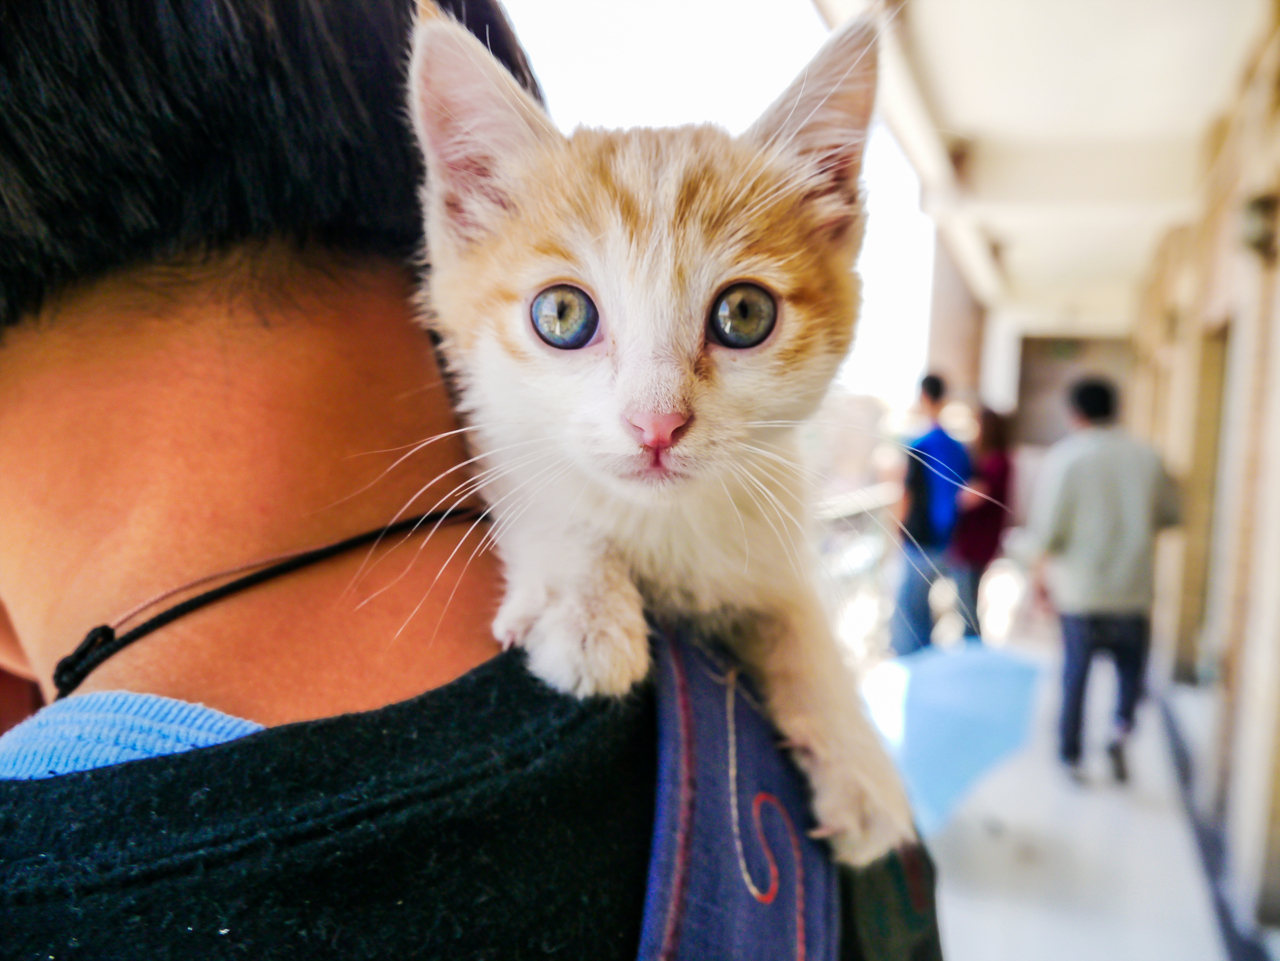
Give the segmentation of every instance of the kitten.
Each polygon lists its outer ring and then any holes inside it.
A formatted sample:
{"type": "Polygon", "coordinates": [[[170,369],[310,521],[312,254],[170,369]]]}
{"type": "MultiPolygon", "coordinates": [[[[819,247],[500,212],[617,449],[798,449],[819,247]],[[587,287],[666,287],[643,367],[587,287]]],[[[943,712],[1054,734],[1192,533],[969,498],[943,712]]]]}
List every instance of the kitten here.
{"type": "Polygon", "coordinates": [[[769,710],[813,786],[815,815],[842,860],[862,864],[914,835],[900,779],[863,713],[820,596],[796,438],[797,425],[815,411],[850,344],[860,289],[852,268],[863,234],[857,180],[874,94],[874,31],[864,22],[835,33],[789,90],[738,139],[711,125],[613,132],[581,128],[567,138],[465,29],[426,8],[414,33],[410,110],[429,170],[423,197],[432,273],[427,324],[440,335],[478,462],[475,484],[490,505],[509,586],[493,627],[500,642],[525,646],[531,669],[552,686],[579,696],[625,693],[648,672],[649,652],[644,611],[698,618],[728,639],[758,681],[769,710]]]}

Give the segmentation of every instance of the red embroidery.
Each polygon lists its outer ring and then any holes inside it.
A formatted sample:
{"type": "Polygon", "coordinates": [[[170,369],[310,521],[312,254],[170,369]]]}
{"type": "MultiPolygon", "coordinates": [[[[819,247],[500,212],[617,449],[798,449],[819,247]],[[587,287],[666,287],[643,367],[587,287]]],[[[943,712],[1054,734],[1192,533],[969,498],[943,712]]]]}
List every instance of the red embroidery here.
{"type": "Polygon", "coordinates": [[[767,792],[759,792],[753,800],[752,811],[758,840],[768,862],[770,875],[770,885],[767,891],[761,892],[753,887],[752,892],[757,901],[767,905],[773,903],[779,888],[779,873],[775,859],[764,833],[760,810],[764,804],[770,804],[782,815],[790,840],[796,872],[795,886],[796,890],[796,961],[804,961],[806,955],[804,913],[804,879],[802,855],[799,838],[789,813],[781,802],[773,795],[767,792]]]}
{"type": "Polygon", "coordinates": [[[670,637],[666,641],[670,654],[677,696],[681,759],[680,770],[679,808],[676,836],[676,852],[662,948],[659,957],[665,961],[675,958],[680,924],[683,914],[689,857],[690,831],[694,798],[694,746],[692,742],[692,710],[682,656],[677,644],[670,637]]]}

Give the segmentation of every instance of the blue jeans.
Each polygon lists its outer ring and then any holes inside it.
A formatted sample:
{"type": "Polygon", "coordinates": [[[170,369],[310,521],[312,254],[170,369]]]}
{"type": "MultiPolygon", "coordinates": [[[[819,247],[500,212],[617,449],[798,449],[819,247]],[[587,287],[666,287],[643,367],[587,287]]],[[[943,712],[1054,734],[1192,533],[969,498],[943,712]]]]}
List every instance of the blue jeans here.
{"type": "Polygon", "coordinates": [[[1090,664],[1095,653],[1106,650],[1113,658],[1119,679],[1116,720],[1119,733],[1126,734],[1133,728],[1135,709],[1143,691],[1143,681],[1150,644],[1149,618],[1143,614],[1076,615],[1062,614],[1061,619],[1064,648],[1063,699],[1060,726],[1060,755],[1065,762],[1074,763],[1080,759],[1083,719],[1083,708],[1090,664]]]}
{"type": "Polygon", "coordinates": [[[894,611],[890,623],[890,643],[894,655],[908,654],[931,644],[933,618],[929,603],[929,592],[934,582],[946,574],[942,549],[921,548],[912,543],[904,543],[901,548],[904,556],[903,577],[898,589],[894,611]]]}
{"type": "Polygon", "coordinates": [[[981,638],[981,631],[977,613],[979,587],[984,571],[962,561],[952,560],[949,566],[948,574],[954,579],[957,593],[957,608],[964,620],[966,638],[972,640],[981,638]]]}

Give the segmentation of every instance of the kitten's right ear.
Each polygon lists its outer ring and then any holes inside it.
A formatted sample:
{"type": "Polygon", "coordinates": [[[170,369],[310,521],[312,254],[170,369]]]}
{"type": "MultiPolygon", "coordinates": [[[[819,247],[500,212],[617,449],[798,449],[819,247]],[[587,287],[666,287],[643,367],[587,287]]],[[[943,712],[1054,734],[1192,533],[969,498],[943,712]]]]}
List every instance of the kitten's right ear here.
{"type": "Polygon", "coordinates": [[[510,176],[513,161],[564,139],[542,109],[471,33],[439,12],[433,4],[423,3],[415,31],[409,81],[411,117],[427,166],[425,200],[429,241],[434,248],[447,239],[466,244],[479,239],[496,227],[510,207],[510,176]]]}
{"type": "Polygon", "coordinates": [[[871,19],[854,20],[835,32],[794,82],[743,135],[743,139],[765,149],[786,151],[806,162],[812,184],[810,199],[825,206],[821,218],[839,232],[853,220],[858,210],[857,182],[875,99],[877,28],[871,19]]]}

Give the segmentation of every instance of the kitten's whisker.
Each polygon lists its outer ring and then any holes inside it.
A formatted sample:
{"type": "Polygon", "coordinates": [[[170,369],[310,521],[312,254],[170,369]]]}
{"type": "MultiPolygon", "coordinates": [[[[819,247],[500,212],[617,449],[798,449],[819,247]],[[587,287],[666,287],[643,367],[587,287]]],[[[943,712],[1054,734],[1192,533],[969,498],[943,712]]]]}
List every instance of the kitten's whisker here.
{"type": "MultiPolygon", "coordinates": [[[[478,490],[483,482],[470,477],[459,484],[437,501],[430,511],[424,512],[424,516],[387,551],[375,558],[376,550],[383,540],[379,537],[366,553],[361,564],[345,588],[343,594],[350,593],[366,577],[371,575],[383,561],[387,557],[417,534],[427,515],[432,513],[451,497],[457,496],[445,511],[450,512],[459,507],[478,490]]],[[[429,540],[447,517],[439,517],[424,539],[429,540]]],[[[428,488],[424,487],[408,502],[412,503],[428,488]]],[[[357,610],[378,594],[376,593],[357,606],[357,610]]],[[[398,515],[403,514],[406,508],[402,508],[398,515]]]]}
{"type": "Polygon", "coordinates": [[[401,392],[396,395],[396,400],[400,401],[404,401],[446,384],[446,380],[442,377],[437,377],[436,379],[424,382],[419,386],[407,389],[401,392]]]}
{"type": "MultiPolygon", "coordinates": [[[[795,427],[807,424],[816,424],[855,431],[882,440],[895,446],[904,454],[941,478],[956,485],[957,489],[968,492],[1008,513],[1012,514],[1012,507],[1005,503],[971,487],[948,465],[926,452],[914,450],[893,436],[857,425],[832,420],[809,419],[792,421],[756,421],[743,424],[747,427],[795,427]]],[[[761,439],[756,438],[757,443],[769,443],[761,439]]]]}
{"type": "Polygon", "coordinates": [[[397,467],[414,455],[437,441],[457,435],[472,428],[461,428],[436,435],[427,439],[399,447],[386,450],[377,450],[351,455],[346,459],[384,453],[391,453],[408,448],[406,452],[365,485],[329,505],[326,509],[330,509],[351,500],[368,491],[381,481],[397,467]]]}
{"type": "MultiPolygon", "coordinates": [[[[398,521],[423,494],[442,479],[479,461],[490,455],[487,451],[485,454],[478,454],[448,468],[423,485],[416,494],[407,501],[396,514],[391,523],[398,521]]],[[[514,465],[502,465],[482,471],[479,475],[473,475],[452,490],[443,495],[426,513],[434,512],[444,501],[451,497],[463,486],[496,470],[501,470],[508,466],[514,466],[526,463],[538,457],[540,452],[516,461],[514,465]]],[[[496,449],[491,453],[501,453],[538,443],[536,439],[511,444],[496,449]]],[[[371,546],[370,554],[378,545],[380,541],[371,546]]]]}
{"type": "Polygon", "coordinates": [[[746,481],[749,486],[743,488],[760,509],[760,515],[773,530],[784,550],[789,544],[791,549],[789,554],[793,569],[797,576],[803,579],[803,573],[799,565],[800,558],[797,547],[789,531],[785,533],[775,524],[766,507],[771,507],[778,520],[785,529],[786,519],[780,511],[770,491],[742,465],[731,464],[732,472],[741,479],[746,481]],[[762,501],[756,494],[766,498],[762,501]],[[753,487],[756,493],[752,493],[753,487]]]}
{"type": "Polygon", "coordinates": [[[477,429],[473,426],[464,426],[450,431],[435,435],[424,440],[416,441],[390,448],[369,450],[347,455],[345,459],[352,459],[386,453],[393,453],[411,448],[420,449],[438,440],[477,429]]]}
{"type": "Polygon", "coordinates": [[[797,462],[792,458],[786,456],[749,443],[741,443],[739,448],[766,458],[794,472],[799,479],[811,481],[821,479],[821,475],[810,466],[797,462]]]}
{"type": "Polygon", "coordinates": [[[740,525],[743,537],[744,559],[743,573],[745,577],[749,571],[750,557],[750,540],[740,508],[732,496],[722,477],[716,476],[725,493],[726,499],[734,511],[740,525]]]}
{"type": "MultiPolygon", "coordinates": [[[[809,527],[796,516],[792,510],[783,504],[776,491],[766,484],[764,488],[777,505],[777,509],[782,512],[792,522],[787,531],[794,529],[800,532],[802,538],[807,539],[810,534],[809,527]]],[[[779,475],[778,470],[782,467],[788,467],[793,466],[784,462],[777,466],[766,463],[756,462],[754,466],[758,468],[768,480],[785,488],[792,488],[792,483],[787,477],[779,475]]],[[[830,574],[826,569],[819,554],[814,550],[813,553],[825,573],[830,574]]],[[[792,539],[793,547],[796,542],[792,539]]]]}
{"type": "MultiPolygon", "coordinates": [[[[382,480],[397,467],[414,455],[437,441],[479,429],[474,426],[465,426],[457,429],[442,433],[406,446],[411,448],[366,485],[329,505],[328,509],[348,501],[366,492],[382,480]]],[[[378,453],[391,453],[406,448],[401,447],[382,451],[371,451],[364,454],[351,455],[351,457],[365,456],[378,453]]],[[[531,440],[509,445],[501,450],[506,450],[536,442],[531,440]]],[[[427,488],[452,471],[452,469],[428,482],[427,488]]],[[[403,510],[390,523],[395,523],[403,514],[403,510]]],[[[474,457],[463,463],[468,464],[478,459],[474,457]]]]}
{"type": "MultiPolygon", "coordinates": [[[[919,567],[903,549],[898,538],[894,536],[894,532],[879,519],[876,511],[866,511],[867,515],[878,525],[891,542],[898,545],[905,559],[921,577],[927,577],[925,571],[919,567]]],[[[946,576],[944,571],[930,558],[919,543],[907,530],[903,523],[890,515],[900,532],[913,543],[922,556],[926,559],[935,577],[941,578],[946,576]]],[[[962,599],[957,598],[957,604],[969,623],[977,623],[974,615],[962,599]]],[[[771,459],[783,467],[795,467],[792,463],[776,455],[771,459]]],[[[834,579],[819,555],[819,561],[830,580],[834,579]]],[[[766,465],[761,464],[761,469],[767,469],[766,465]]]]}
{"type": "MultiPolygon", "coordinates": [[[[779,544],[785,549],[784,539],[757,493],[749,484],[743,483],[743,478],[737,477],[742,494],[749,498],[756,509],[756,514],[767,523],[774,532],[779,544]]],[[[735,470],[735,475],[739,472],[735,470]]]]}
{"type": "MultiPolygon", "coordinates": [[[[504,501],[533,481],[551,471],[551,476],[534,491],[534,497],[561,476],[570,471],[571,465],[560,464],[558,471],[553,469],[556,465],[544,469],[528,481],[519,485],[506,495],[495,502],[490,509],[473,523],[451,552],[439,569],[416,606],[393,637],[398,638],[422,607],[445,570],[449,568],[458,552],[479,524],[491,519],[493,511],[504,501]]],[[[456,595],[456,591],[471,563],[486,543],[492,530],[482,536],[461,570],[436,622],[429,643],[434,641],[444,616],[456,595]]],[[[533,503],[530,497],[527,503],[533,503]]]]}
{"type": "MultiPolygon", "coordinates": [[[[786,476],[781,476],[776,472],[781,468],[794,468],[793,464],[778,457],[779,463],[775,466],[765,463],[757,463],[757,467],[770,479],[784,487],[790,487],[791,483],[786,476]]],[[[779,509],[784,510],[796,528],[800,530],[803,537],[807,537],[812,534],[807,525],[803,524],[795,515],[778,500],[779,509]]],[[[809,552],[829,582],[834,583],[835,577],[826,564],[820,552],[816,550],[809,552]]],[[[769,494],[777,500],[776,492],[770,490],[769,494]]]]}
{"type": "MultiPolygon", "coordinates": [[[[912,535],[903,522],[891,513],[888,514],[897,530],[896,532],[881,521],[876,510],[867,510],[863,513],[870,518],[882,531],[890,542],[896,546],[904,559],[921,578],[928,579],[928,574],[916,563],[905,549],[905,545],[894,533],[899,533],[915,547],[921,558],[925,560],[935,579],[944,579],[947,575],[929,555],[916,538],[912,535]]],[[[976,612],[969,610],[967,604],[957,595],[956,604],[969,623],[976,623],[976,612]]]]}
{"type": "MultiPolygon", "coordinates": [[[[572,465],[566,463],[559,471],[554,473],[535,489],[524,496],[524,503],[518,506],[516,510],[509,512],[497,520],[484,535],[481,542],[481,547],[487,542],[496,546],[503,534],[517,523],[520,518],[533,506],[541,493],[564,476],[572,473],[572,465]]],[[[473,550],[472,558],[468,558],[468,565],[475,554],[473,550]]],[[[586,479],[581,490],[586,488],[586,479]]]]}
{"type": "MultiPolygon", "coordinates": [[[[504,503],[557,467],[556,462],[525,478],[503,496],[491,502],[482,516],[474,523],[478,523],[498,517],[498,508],[504,503]]],[[[502,465],[502,476],[513,474],[524,469],[528,462],[536,463],[538,459],[534,458],[515,465],[502,465]]],[[[558,452],[553,450],[545,452],[543,460],[559,456],[558,452]]]]}
{"type": "MultiPolygon", "coordinates": [[[[431,638],[434,641],[444,617],[452,603],[462,579],[470,565],[481,551],[491,546],[496,547],[503,534],[512,526],[531,508],[542,491],[562,477],[572,472],[572,464],[565,464],[559,472],[554,473],[526,498],[524,503],[513,513],[509,513],[494,522],[482,535],[478,543],[468,557],[449,597],[442,608],[431,638]]],[[[579,496],[586,489],[587,483],[585,478],[579,496]]]]}
{"type": "MultiPolygon", "coordinates": [[[[502,476],[516,471],[553,455],[552,451],[539,451],[508,463],[499,464],[468,477],[438,499],[423,515],[430,515],[440,509],[445,502],[453,498],[449,510],[455,509],[471,496],[483,489],[485,485],[502,476]]],[[[395,548],[372,560],[375,550],[381,542],[380,537],[370,548],[346,590],[353,590],[357,583],[375,569],[395,548]]],[[[453,466],[422,487],[395,515],[397,521],[418,498],[442,478],[480,459],[482,454],[469,460],[453,466]]],[[[406,533],[395,547],[401,546],[417,533],[422,520],[410,531],[406,533]]],[[[437,519],[424,541],[429,540],[447,518],[443,517],[437,519]]],[[[377,596],[376,593],[364,601],[360,606],[377,596]]]]}
{"type": "MultiPolygon", "coordinates": [[[[398,638],[421,608],[444,572],[452,562],[458,551],[479,525],[491,519],[491,511],[499,504],[550,469],[547,468],[518,485],[507,495],[497,501],[470,525],[438,570],[418,603],[405,621],[393,636],[393,640],[398,638]]],[[[416,560],[425,546],[425,540],[397,578],[357,606],[362,606],[404,578],[413,567],[416,560]]]]}

